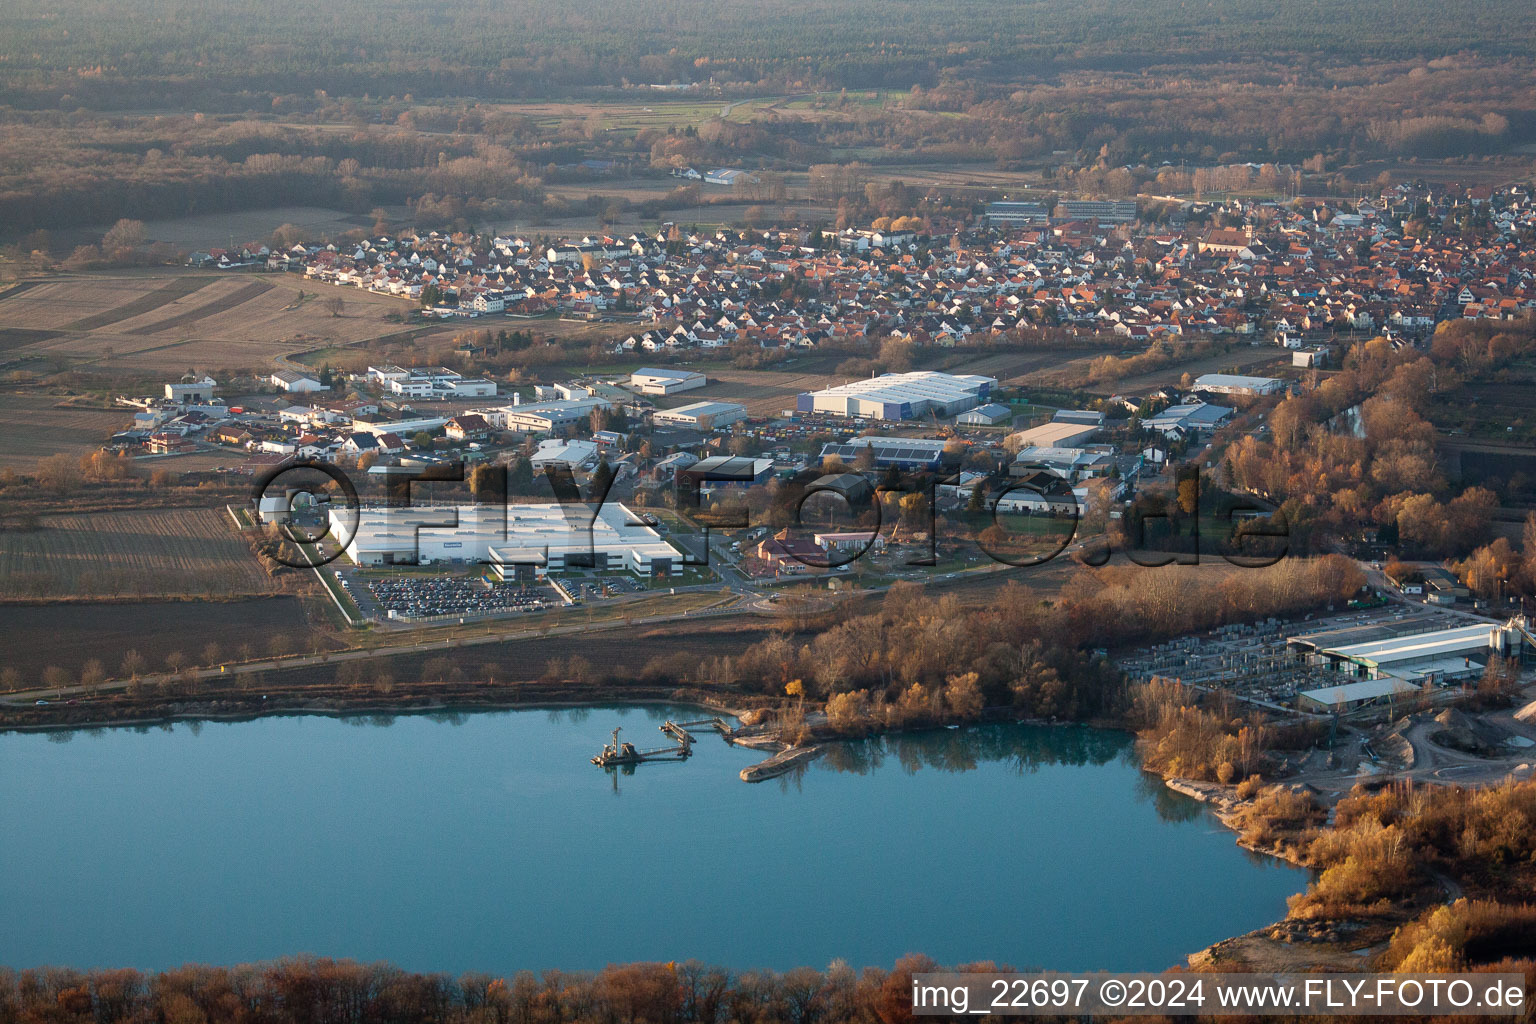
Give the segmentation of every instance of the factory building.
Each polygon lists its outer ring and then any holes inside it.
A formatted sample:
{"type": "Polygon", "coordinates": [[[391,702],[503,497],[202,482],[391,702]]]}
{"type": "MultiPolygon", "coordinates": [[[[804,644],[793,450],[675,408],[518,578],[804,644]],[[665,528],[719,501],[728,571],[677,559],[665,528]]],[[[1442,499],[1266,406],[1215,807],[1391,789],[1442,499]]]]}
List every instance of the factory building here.
{"type": "Polygon", "coordinates": [[[1515,622],[1502,626],[1490,623],[1375,639],[1327,647],[1325,638],[1306,636],[1290,638],[1288,645],[1303,660],[1361,680],[1395,680],[1415,686],[1454,681],[1480,675],[1489,659],[1495,656],[1515,657],[1522,653],[1523,632],[1515,622]]]}
{"type": "Polygon", "coordinates": [[[595,467],[599,460],[599,445],[594,442],[578,440],[563,441],[556,439],[542,440],[530,457],[530,463],[535,472],[541,472],[550,466],[562,466],[574,470],[595,467]]]}
{"type": "Polygon", "coordinates": [[[801,393],[797,399],[797,412],[895,421],[927,416],[952,417],[983,404],[997,382],[995,378],[978,375],[954,375],[933,371],[915,371],[910,373],[887,374],[814,392],[801,393]]]}
{"type": "Polygon", "coordinates": [[[581,504],[568,508],[556,503],[395,508],[371,507],[359,510],[355,531],[351,529],[350,512],[343,506],[330,510],[332,535],[342,542],[346,555],[359,567],[398,564],[471,563],[488,564],[502,580],[538,578],[547,572],[571,569],[624,569],[644,577],[670,571],[683,560],[681,554],[620,503],[604,503],[594,518],[589,505],[581,504]]]}
{"type": "Polygon", "coordinates": [[[998,403],[988,403],[963,413],[956,417],[957,424],[963,426],[987,426],[1006,425],[1012,422],[1013,414],[1011,407],[998,403]]]}
{"type": "Polygon", "coordinates": [[[1138,215],[1137,204],[1133,201],[1059,200],[1055,208],[1055,215],[1058,220],[1089,220],[1102,223],[1129,223],[1135,221],[1138,215]]]}
{"type": "Polygon", "coordinates": [[[690,371],[649,368],[642,368],[631,373],[629,386],[642,394],[653,395],[667,395],[706,386],[707,380],[704,374],[690,371]]]}
{"type": "Polygon", "coordinates": [[[813,538],[816,545],[826,552],[855,552],[862,553],[866,551],[880,552],[885,546],[885,539],[874,531],[846,531],[816,533],[813,538]]]}
{"type": "Polygon", "coordinates": [[[747,418],[746,407],[737,403],[702,401],[668,410],[660,410],[653,414],[653,423],[658,426],[700,430],[719,429],[747,418]]]}
{"type": "Polygon", "coordinates": [[[1027,446],[1019,450],[1015,460],[1009,467],[1010,477],[1028,477],[1041,468],[1073,482],[1107,475],[1115,463],[1113,449],[1104,446],[1086,448],[1058,446],[1027,446]]]}
{"type": "Polygon", "coordinates": [[[1020,447],[1040,447],[1044,448],[1077,446],[1089,440],[1099,432],[1100,425],[1066,421],[1053,421],[1015,433],[1009,438],[1020,447]]]}
{"type": "Polygon", "coordinates": [[[489,397],[497,395],[498,385],[493,381],[482,378],[458,378],[445,382],[446,397],[454,398],[477,397],[489,397]]]}
{"type": "Polygon", "coordinates": [[[593,410],[611,408],[611,402],[596,396],[576,399],[562,399],[526,404],[517,403],[495,409],[476,409],[495,429],[541,433],[549,433],[562,426],[588,421],[593,410]]]}
{"type": "Polygon", "coordinates": [[[913,471],[938,469],[942,460],[942,454],[947,442],[943,441],[895,437],[856,437],[843,442],[836,442],[825,444],[819,457],[824,461],[834,455],[847,465],[854,465],[863,449],[873,449],[874,464],[881,468],[893,466],[899,469],[913,471]]]}
{"type": "Polygon", "coordinates": [[[773,460],[740,456],[714,456],[697,462],[691,466],[679,469],[675,475],[680,487],[690,485],[690,481],[699,481],[701,493],[708,493],[716,486],[744,485],[748,486],[766,483],[773,474],[773,460]]]}
{"type": "Polygon", "coordinates": [[[185,375],[179,382],[165,383],[165,398],[171,401],[192,404],[212,402],[217,385],[214,379],[206,375],[198,379],[191,375],[185,375]]]}
{"type": "Polygon", "coordinates": [[[994,227],[1022,227],[1045,224],[1049,219],[1049,212],[1043,204],[1037,202],[1017,201],[1000,201],[987,204],[984,213],[986,225],[994,227]]]}
{"type": "Polygon", "coordinates": [[[1386,703],[1420,691],[1420,687],[1402,680],[1393,678],[1358,681],[1335,686],[1303,691],[1297,695],[1297,706],[1303,710],[1316,711],[1350,711],[1372,703],[1386,703]]]}
{"type": "Polygon", "coordinates": [[[1141,421],[1143,428],[1159,432],[1167,436],[1194,436],[1203,431],[1211,431],[1223,425],[1232,418],[1235,411],[1231,408],[1212,404],[1194,402],[1169,407],[1141,421]]]}
{"type": "Polygon", "coordinates": [[[1272,378],[1218,373],[1202,374],[1193,381],[1192,390],[1206,393],[1257,396],[1278,394],[1286,388],[1285,381],[1272,378]]]}

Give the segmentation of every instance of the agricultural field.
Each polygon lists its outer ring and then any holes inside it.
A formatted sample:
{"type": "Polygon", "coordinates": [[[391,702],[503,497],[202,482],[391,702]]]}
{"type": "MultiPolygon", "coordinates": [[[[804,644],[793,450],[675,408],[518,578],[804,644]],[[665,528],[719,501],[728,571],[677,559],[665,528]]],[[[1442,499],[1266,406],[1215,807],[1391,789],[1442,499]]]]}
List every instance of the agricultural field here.
{"type": "Polygon", "coordinates": [[[242,449],[213,445],[209,445],[199,450],[185,453],[159,456],[140,457],[136,462],[136,469],[142,473],[152,473],[163,470],[175,476],[182,474],[227,470],[245,461],[247,455],[242,449]]]}
{"type": "Polygon", "coordinates": [[[222,508],[160,509],[54,516],[44,519],[38,528],[0,530],[0,577],[6,581],[6,599],[159,597],[184,596],[226,598],[274,593],[274,586],[222,508]]]}
{"type": "Polygon", "coordinates": [[[216,644],[222,657],[239,659],[248,645],[253,656],[305,650],[318,641],[331,648],[338,645],[311,630],[302,599],[286,596],[214,602],[175,602],[153,601],[115,603],[10,605],[5,610],[7,629],[0,632],[0,664],[16,668],[24,685],[38,685],[47,666],[61,667],[77,679],[87,660],[100,659],[109,676],[118,676],[125,651],[136,650],[145,660],[149,671],[164,671],[167,656],[179,651],[192,663],[204,662],[206,646],[216,644]]]}
{"type": "MultiPolygon", "coordinates": [[[[145,232],[147,241],[169,243],[181,249],[231,248],[238,245],[268,241],[277,227],[291,223],[313,238],[341,235],[359,228],[369,229],[374,221],[334,209],[309,206],[285,206],[244,211],[233,211],[145,221],[145,232]]],[[[66,233],[65,237],[76,244],[93,243],[111,227],[110,222],[79,230],[77,239],[74,233],[66,233]]],[[[391,208],[391,215],[403,212],[403,208],[391,208]]]]}
{"type": "MultiPolygon", "coordinates": [[[[1279,363],[1286,367],[1290,365],[1289,354],[1270,345],[1255,347],[1240,347],[1228,352],[1209,355],[1181,362],[1142,374],[1126,377],[1112,383],[1100,384],[1093,389],[1107,393],[1119,391],[1131,393],[1177,384],[1185,372],[1194,376],[1220,372],[1265,375],[1278,368],[1271,365],[1279,363]]],[[[1071,367],[1061,379],[1047,382],[1067,384],[1081,383],[1090,359],[1081,361],[1081,370],[1076,366],[1071,367]]]]}
{"type": "Polygon", "coordinates": [[[827,373],[813,373],[766,370],[741,370],[728,368],[705,371],[709,382],[705,387],[691,390],[669,398],[679,400],[668,404],[682,405],[704,400],[733,402],[745,405],[750,416],[775,416],[785,409],[794,408],[796,396],[801,392],[817,390],[846,382],[847,378],[827,373]]]}
{"type": "Polygon", "coordinates": [[[1536,444],[1536,416],[1532,416],[1532,395],[1536,393],[1536,369],[1518,364],[1507,371],[1508,379],[1495,383],[1466,384],[1461,391],[1465,397],[1451,402],[1441,400],[1432,405],[1431,420],[1443,430],[1459,432],[1462,436],[1485,439],[1498,443],[1536,444]]]}
{"type": "Polygon", "coordinates": [[[133,410],[84,407],[61,404],[64,400],[54,395],[19,392],[0,392],[0,469],[11,469],[17,472],[31,472],[39,459],[58,454],[82,456],[98,450],[110,434],[131,423],[133,410]]]}
{"type": "Polygon", "coordinates": [[[957,365],[946,367],[944,371],[956,374],[978,374],[997,378],[1000,384],[1009,386],[1032,383],[1045,373],[1054,371],[1077,360],[1100,355],[1098,351],[1078,349],[1062,349],[994,354],[971,359],[957,365]]]}
{"type": "Polygon", "coordinates": [[[165,374],[238,368],[271,368],[275,357],[291,351],[333,345],[348,345],[400,331],[400,325],[384,318],[411,309],[406,301],[352,289],[309,282],[293,275],[167,271],[57,275],[0,296],[0,361],[17,366],[34,358],[65,366],[165,374]],[[329,298],[340,298],[345,305],[339,316],[324,308],[329,298]]]}

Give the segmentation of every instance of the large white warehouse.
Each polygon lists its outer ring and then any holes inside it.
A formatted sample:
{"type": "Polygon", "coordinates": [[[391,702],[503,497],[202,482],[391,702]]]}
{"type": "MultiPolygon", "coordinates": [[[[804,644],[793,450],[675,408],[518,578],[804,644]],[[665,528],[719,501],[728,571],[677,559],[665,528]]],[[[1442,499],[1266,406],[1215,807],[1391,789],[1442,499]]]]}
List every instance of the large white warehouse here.
{"type": "Polygon", "coordinates": [[[370,507],[359,509],[355,532],[350,529],[350,515],[344,506],[331,509],[331,534],[342,542],[347,556],[360,566],[465,562],[489,564],[502,579],[542,577],[545,572],[579,568],[625,569],[643,577],[670,571],[682,562],[681,554],[620,503],[603,504],[594,519],[587,504],[500,504],[398,508],[370,507]]]}
{"type": "Polygon", "coordinates": [[[914,371],[909,373],[887,374],[818,391],[799,394],[797,401],[797,412],[888,420],[903,420],[932,414],[942,417],[954,416],[983,404],[998,381],[994,378],[978,375],[954,375],[933,371],[914,371]]]}
{"type": "Polygon", "coordinates": [[[1489,658],[1495,655],[1519,656],[1522,646],[1522,631],[1515,621],[1508,624],[1483,623],[1441,630],[1369,639],[1363,642],[1326,646],[1313,636],[1292,637],[1289,644],[1301,659],[1359,679],[1370,680],[1395,679],[1417,685],[1430,680],[1449,680],[1479,674],[1489,658]]]}
{"type": "Polygon", "coordinates": [[[642,368],[631,373],[630,386],[641,393],[649,395],[666,395],[706,386],[707,380],[704,374],[683,370],[668,370],[652,368],[642,368]]]}
{"type": "Polygon", "coordinates": [[[653,423],[657,425],[693,429],[719,429],[747,418],[747,408],[739,403],[703,401],[668,410],[659,410],[653,414],[653,423]]]}

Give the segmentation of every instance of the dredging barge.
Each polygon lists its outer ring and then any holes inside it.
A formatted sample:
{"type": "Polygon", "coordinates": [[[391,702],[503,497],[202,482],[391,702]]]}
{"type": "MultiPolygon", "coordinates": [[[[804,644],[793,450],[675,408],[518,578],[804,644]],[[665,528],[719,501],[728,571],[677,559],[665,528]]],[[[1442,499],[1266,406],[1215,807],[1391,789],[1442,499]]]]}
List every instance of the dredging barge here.
{"type": "Polygon", "coordinates": [[[675,723],[669,720],[658,728],[676,741],[675,745],[645,750],[637,749],[632,743],[619,741],[620,727],[613,730],[611,743],[605,744],[599,754],[591,758],[591,763],[604,767],[631,765],[652,761],[682,761],[691,756],[694,736],[688,731],[688,727],[709,727],[717,729],[729,742],[732,735],[731,727],[721,719],[717,717],[681,723],[675,723]]]}

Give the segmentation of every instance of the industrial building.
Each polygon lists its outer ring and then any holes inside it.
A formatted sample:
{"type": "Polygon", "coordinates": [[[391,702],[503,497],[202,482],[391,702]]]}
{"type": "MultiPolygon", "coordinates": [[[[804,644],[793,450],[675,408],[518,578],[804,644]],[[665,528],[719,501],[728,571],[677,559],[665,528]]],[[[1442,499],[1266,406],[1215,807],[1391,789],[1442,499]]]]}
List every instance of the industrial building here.
{"type": "Polygon", "coordinates": [[[1136,202],[1130,201],[1059,200],[1054,212],[1058,220],[1090,220],[1102,223],[1129,223],[1135,221],[1138,215],[1136,202]]]}
{"type": "Polygon", "coordinates": [[[199,379],[187,374],[178,382],[165,384],[165,398],[171,401],[192,404],[212,402],[217,385],[214,379],[205,375],[199,379]]]}
{"type": "Polygon", "coordinates": [[[1306,690],[1297,694],[1297,706],[1303,710],[1322,711],[1351,711],[1371,703],[1390,700],[1419,692],[1420,687],[1396,678],[1357,681],[1336,686],[1306,690]]]}
{"type": "Polygon", "coordinates": [[[737,484],[749,485],[766,483],[773,473],[773,459],[758,459],[742,456],[714,456],[697,462],[691,466],[677,470],[676,478],[680,486],[691,480],[700,481],[700,493],[707,493],[715,486],[737,484]]]}
{"type": "Polygon", "coordinates": [[[1286,383],[1282,380],[1262,377],[1215,373],[1209,373],[1196,378],[1192,386],[1192,390],[1218,394],[1227,394],[1257,396],[1278,394],[1285,389],[1286,383]]]}
{"type": "Polygon", "coordinates": [[[739,181],[743,180],[750,181],[756,181],[756,177],[743,170],[722,168],[707,170],[703,175],[703,179],[706,184],[711,184],[733,186],[739,181]]]}
{"type": "Polygon", "coordinates": [[[291,521],[292,515],[292,496],[287,494],[279,495],[264,495],[258,498],[255,514],[258,521],[267,524],[285,524],[291,521]]]}
{"type": "Polygon", "coordinates": [[[1027,446],[1019,450],[1015,460],[1009,467],[1010,477],[1029,477],[1036,469],[1043,468],[1071,482],[1107,475],[1114,464],[1113,449],[1103,446],[1091,448],[1056,446],[1027,446]]]}
{"type": "Polygon", "coordinates": [[[546,439],[541,441],[530,457],[530,463],[535,472],[540,472],[550,466],[562,466],[574,470],[596,466],[599,460],[599,447],[595,442],[578,440],[563,441],[556,439],[546,439]]]}
{"type": "Polygon", "coordinates": [[[892,467],[913,471],[938,469],[941,463],[942,454],[947,442],[943,441],[895,437],[856,437],[843,442],[836,442],[825,444],[819,457],[824,461],[831,456],[836,456],[848,465],[854,465],[862,450],[872,448],[874,463],[879,468],[892,467]]]}
{"type": "Polygon", "coordinates": [[[526,404],[519,403],[494,409],[476,409],[495,429],[543,433],[549,433],[562,426],[587,421],[594,409],[606,409],[612,406],[606,398],[594,397],[556,400],[526,404]]]}
{"type": "Polygon", "coordinates": [[[285,391],[302,393],[324,391],[330,390],[330,386],[321,383],[318,375],[286,370],[278,370],[269,375],[268,380],[272,385],[285,391]]]}
{"type": "Polygon", "coordinates": [[[489,397],[497,394],[497,383],[484,378],[468,378],[447,367],[404,368],[393,364],[380,366],[368,366],[367,378],[377,384],[380,388],[400,397],[421,399],[438,398],[489,397]]]}
{"type": "Polygon", "coordinates": [[[815,534],[813,538],[816,545],[827,552],[849,552],[882,551],[885,546],[885,539],[875,531],[827,532],[815,534]]]}
{"type": "Polygon", "coordinates": [[[1015,201],[1000,201],[987,204],[984,212],[985,222],[991,227],[1022,227],[1047,223],[1049,219],[1049,212],[1043,204],[1037,202],[1015,201]]]}
{"type": "Polygon", "coordinates": [[[797,399],[797,412],[886,420],[902,420],[927,416],[952,417],[983,404],[997,382],[995,378],[978,375],[954,375],[933,371],[915,371],[907,373],[887,374],[814,392],[801,393],[797,399]]]}
{"type": "Polygon", "coordinates": [[[817,492],[826,491],[839,495],[848,503],[849,507],[856,509],[868,507],[874,497],[875,489],[868,477],[861,473],[853,472],[826,473],[813,481],[806,487],[806,494],[810,495],[817,492]]]}
{"type": "MultiPolygon", "coordinates": [[[[354,420],[352,427],[354,432],[371,434],[378,438],[389,433],[404,436],[423,431],[429,432],[447,424],[448,417],[420,417],[407,420],[400,420],[373,422],[354,420]]],[[[489,416],[485,416],[486,421],[490,422],[489,416]]]]}
{"type": "Polygon", "coordinates": [[[699,430],[718,429],[747,418],[746,407],[737,403],[702,401],[668,410],[660,410],[653,414],[654,425],[699,430]]]}
{"type": "Polygon", "coordinates": [[[667,479],[679,471],[694,465],[700,460],[689,452],[677,452],[658,461],[652,468],[651,472],[658,479],[667,479]]]}
{"type": "Polygon", "coordinates": [[[1143,428],[1160,432],[1166,436],[1191,436],[1203,431],[1213,430],[1229,421],[1235,412],[1231,407],[1196,402],[1168,407],[1142,421],[1143,428]]]}
{"type": "Polygon", "coordinates": [[[444,387],[445,393],[444,397],[454,398],[477,397],[489,397],[497,395],[498,385],[493,381],[482,378],[461,378],[446,381],[444,387]]]}
{"type": "Polygon", "coordinates": [[[1415,573],[1423,580],[1423,591],[1426,603],[1438,605],[1452,605],[1471,596],[1471,590],[1450,571],[1440,566],[1424,566],[1415,573]]]}
{"type": "Polygon", "coordinates": [[[1021,447],[1074,447],[1090,439],[1098,433],[1101,428],[1096,424],[1088,424],[1065,421],[1053,421],[1018,432],[1010,436],[1010,440],[1015,442],[1021,447]]]}
{"type": "Polygon", "coordinates": [[[557,382],[549,385],[537,384],[533,386],[535,402],[542,402],[562,400],[576,400],[585,399],[593,396],[594,392],[592,388],[565,382],[557,382]]]}
{"type": "Polygon", "coordinates": [[[1011,423],[1014,414],[1010,406],[998,403],[989,403],[963,413],[956,417],[956,424],[963,426],[988,426],[1005,425],[1011,423]]]}
{"type": "Polygon", "coordinates": [[[1519,656],[1522,652],[1523,630],[1514,622],[1502,626],[1489,623],[1403,635],[1367,639],[1359,642],[1330,645],[1327,634],[1292,637],[1287,643],[1299,659],[1355,678],[1370,680],[1395,679],[1417,686],[1427,682],[1449,682],[1481,674],[1487,661],[1494,656],[1519,656]]]}
{"type": "Polygon", "coordinates": [[[1076,516],[1080,509],[1080,504],[1068,481],[1058,474],[1037,469],[1006,489],[987,497],[986,504],[995,511],[1001,513],[1019,513],[1031,515],[1059,515],[1076,516]]]}
{"type": "Polygon", "coordinates": [[[706,386],[707,380],[704,374],[690,371],[649,368],[641,368],[631,373],[629,385],[642,394],[653,395],[667,395],[706,386]]]}
{"type": "Polygon", "coordinates": [[[344,506],[331,509],[331,534],[341,542],[348,557],[360,567],[399,564],[469,563],[488,564],[502,580],[538,578],[547,572],[574,569],[623,569],[645,577],[669,571],[681,562],[681,554],[621,504],[605,503],[593,517],[590,505],[565,506],[551,503],[397,508],[367,507],[357,512],[356,529],[352,531],[351,514],[344,506]]]}

